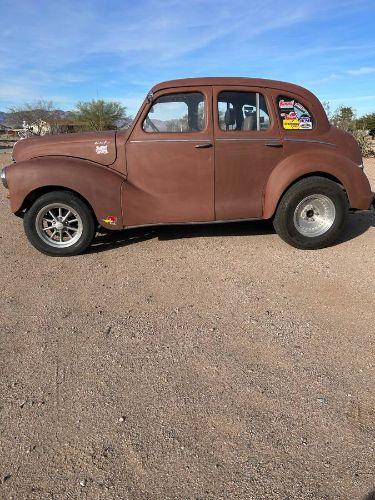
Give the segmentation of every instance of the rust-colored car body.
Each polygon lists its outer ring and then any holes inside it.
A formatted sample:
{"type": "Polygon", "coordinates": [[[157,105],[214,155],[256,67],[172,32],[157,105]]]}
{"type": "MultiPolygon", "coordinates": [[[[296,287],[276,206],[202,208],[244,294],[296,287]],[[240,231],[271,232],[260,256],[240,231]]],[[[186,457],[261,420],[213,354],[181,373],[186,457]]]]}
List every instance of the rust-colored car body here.
{"type": "Polygon", "coordinates": [[[338,181],[345,188],[351,209],[370,209],[372,195],[368,179],[360,167],[362,160],[359,148],[353,137],[331,126],[320,102],[311,92],[294,84],[261,79],[239,78],[198,78],[171,81],[157,84],[143,103],[131,127],[126,131],[73,134],[20,140],[15,146],[13,155],[15,163],[7,167],[6,174],[12,212],[20,214],[37,195],[57,188],[66,188],[79,194],[92,208],[99,223],[109,229],[120,229],[132,226],[251,219],[268,219],[273,216],[280,199],[289,186],[304,177],[319,174],[338,181]],[[164,95],[182,92],[199,92],[204,95],[207,113],[203,130],[177,133],[165,132],[146,132],[143,127],[144,120],[156,99],[164,95]],[[264,97],[270,117],[270,127],[266,130],[222,130],[219,126],[217,99],[219,92],[242,91],[261,93],[264,97]],[[302,101],[314,116],[314,127],[310,130],[285,130],[280,123],[276,100],[281,94],[302,101]]]}

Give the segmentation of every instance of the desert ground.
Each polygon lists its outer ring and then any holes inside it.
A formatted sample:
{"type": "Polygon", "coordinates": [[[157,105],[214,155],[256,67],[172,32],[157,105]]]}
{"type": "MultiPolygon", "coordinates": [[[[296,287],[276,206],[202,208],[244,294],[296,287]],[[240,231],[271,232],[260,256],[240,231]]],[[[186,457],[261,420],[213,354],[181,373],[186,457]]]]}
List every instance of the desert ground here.
{"type": "MultiPolygon", "coordinates": [[[[0,277],[1,297],[0,320],[0,499],[297,499],[374,499],[375,473],[375,216],[370,213],[353,214],[341,241],[331,248],[310,252],[293,249],[279,239],[269,223],[242,223],[216,226],[168,227],[99,235],[89,253],[69,259],[49,258],[30,247],[23,233],[22,221],[10,214],[5,190],[0,188],[0,277]]],[[[375,159],[365,161],[365,169],[375,191],[375,159]]],[[[10,158],[2,153],[0,161],[5,164],[10,158]]]]}

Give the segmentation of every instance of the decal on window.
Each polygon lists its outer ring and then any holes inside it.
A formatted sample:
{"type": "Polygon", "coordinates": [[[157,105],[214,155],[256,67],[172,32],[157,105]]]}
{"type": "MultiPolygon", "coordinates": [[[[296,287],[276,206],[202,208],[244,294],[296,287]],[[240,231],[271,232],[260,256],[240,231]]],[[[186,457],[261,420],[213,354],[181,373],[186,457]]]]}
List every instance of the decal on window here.
{"type": "Polygon", "coordinates": [[[279,108],[282,109],[294,108],[294,100],[289,100],[289,101],[282,99],[280,99],[279,102],[279,108]]]}
{"type": "Polygon", "coordinates": [[[313,120],[312,116],[305,106],[296,100],[285,96],[280,96],[278,99],[278,105],[280,118],[282,122],[283,128],[286,130],[311,130],[313,127],[313,120]]]}

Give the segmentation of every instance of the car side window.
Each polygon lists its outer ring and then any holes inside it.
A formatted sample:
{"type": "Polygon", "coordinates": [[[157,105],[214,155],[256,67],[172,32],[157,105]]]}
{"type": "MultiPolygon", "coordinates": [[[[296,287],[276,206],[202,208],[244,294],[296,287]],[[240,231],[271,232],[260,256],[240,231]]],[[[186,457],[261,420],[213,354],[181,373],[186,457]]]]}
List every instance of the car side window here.
{"type": "Polygon", "coordinates": [[[265,130],[270,127],[270,118],[264,96],[261,94],[254,92],[223,91],[218,94],[218,112],[220,129],[224,131],[256,131],[265,130]]]}
{"type": "Polygon", "coordinates": [[[160,97],[154,102],[143,123],[143,131],[150,133],[184,133],[202,131],[205,127],[205,120],[206,108],[204,95],[199,92],[191,92],[189,93],[181,93],[164,95],[160,97]]]}
{"type": "Polygon", "coordinates": [[[282,125],[285,130],[312,130],[314,123],[313,117],[304,104],[302,104],[299,100],[292,97],[284,96],[279,96],[277,101],[278,111],[282,125]]]}

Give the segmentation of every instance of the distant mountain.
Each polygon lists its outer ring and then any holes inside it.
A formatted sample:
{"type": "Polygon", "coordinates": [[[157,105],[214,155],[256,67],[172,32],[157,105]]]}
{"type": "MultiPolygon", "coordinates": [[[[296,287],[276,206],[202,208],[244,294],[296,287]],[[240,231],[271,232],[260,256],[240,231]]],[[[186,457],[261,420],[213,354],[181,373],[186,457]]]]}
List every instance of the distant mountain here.
{"type": "Polygon", "coordinates": [[[7,113],[0,111],[0,124],[2,124],[6,122],[7,114],[7,113]]]}

